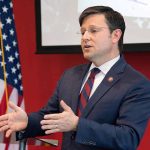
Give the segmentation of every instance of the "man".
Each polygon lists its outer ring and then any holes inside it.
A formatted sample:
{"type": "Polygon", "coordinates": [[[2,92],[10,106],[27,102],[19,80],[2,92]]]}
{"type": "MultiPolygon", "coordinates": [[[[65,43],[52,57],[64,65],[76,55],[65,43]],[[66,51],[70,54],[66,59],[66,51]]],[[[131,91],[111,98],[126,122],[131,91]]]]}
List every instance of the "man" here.
{"type": "Polygon", "coordinates": [[[81,28],[81,44],[84,58],[89,60],[91,62],[86,65],[82,65],[74,67],[66,71],[62,76],[53,95],[46,106],[42,108],[39,112],[35,112],[28,115],[20,108],[10,102],[9,106],[15,111],[0,117],[0,131],[6,131],[7,138],[12,132],[21,131],[16,137],[19,139],[58,132],[63,132],[63,139],[62,150],[135,150],[137,147],[144,133],[150,114],[150,81],[126,63],[121,53],[123,45],[123,38],[125,27],[125,23],[121,14],[113,10],[112,8],[104,6],[93,6],[95,7],[90,7],[84,10],[80,16],[79,21],[81,28]]]}

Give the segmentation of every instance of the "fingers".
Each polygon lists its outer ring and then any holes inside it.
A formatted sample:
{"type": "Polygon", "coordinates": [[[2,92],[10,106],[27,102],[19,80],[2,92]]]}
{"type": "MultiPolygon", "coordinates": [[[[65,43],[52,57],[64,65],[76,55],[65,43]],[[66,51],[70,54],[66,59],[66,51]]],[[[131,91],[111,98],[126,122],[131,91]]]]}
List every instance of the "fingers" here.
{"type": "Polygon", "coordinates": [[[60,130],[58,129],[54,129],[50,130],[46,130],[45,133],[46,134],[50,134],[60,132],[60,130]]]}
{"type": "Polygon", "coordinates": [[[8,120],[8,114],[7,114],[0,116],[0,122],[3,121],[8,120]]]}
{"type": "Polygon", "coordinates": [[[56,120],[42,120],[41,123],[41,125],[45,125],[50,124],[54,125],[58,123],[58,121],[56,120]]]}
{"type": "Polygon", "coordinates": [[[58,127],[57,123],[56,125],[54,124],[49,124],[47,125],[43,125],[42,128],[44,130],[48,130],[57,129],[58,127]]]}
{"type": "Polygon", "coordinates": [[[0,133],[1,132],[5,131],[9,129],[9,126],[8,125],[4,125],[6,126],[2,126],[0,129],[0,133]]]}
{"type": "Polygon", "coordinates": [[[44,131],[45,129],[45,134],[49,134],[57,132],[60,132],[60,128],[57,126],[59,125],[54,122],[46,122],[44,119],[41,123],[43,125],[41,127],[44,131]],[[49,123],[51,124],[48,124],[49,123]]]}
{"type": "MultiPolygon", "coordinates": [[[[53,120],[57,119],[60,119],[62,117],[62,113],[59,113],[55,114],[49,114],[44,116],[44,119],[55,119],[53,120]]],[[[61,107],[65,110],[64,111],[72,112],[71,108],[62,100],[61,99],[60,103],[61,107]]]]}
{"type": "Polygon", "coordinates": [[[7,114],[0,116],[0,132],[2,132],[8,129],[9,128],[8,123],[8,114],[7,114]]]}
{"type": "Polygon", "coordinates": [[[44,116],[44,119],[49,119],[58,120],[59,119],[61,114],[59,113],[57,114],[49,114],[44,116]]]}
{"type": "Polygon", "coordinates": [[[5,135],[7,138],[11,135],[13,131],[11,129],[7,130],[7,131],[5,135]]]}
{"type": "Polygon", "coordinates": [[[8,121],[6,120],[2,121],[0,121],[0,127],[2,127],[8,124],[8,121]]]}
{"type": "Polygon", "coordinates": [[[71,109],[62,99],[60,102],[61,107],[65,110],[63,111],[70,111],[71,109]]]}
{"type": "Polygon", "coordinates": [[[15,111],[16,111],[20,108],[18,106],[13,103],[14,102],[9,101],[9,107],[15,111]]]}
{"type": "Polygon", "coordinates": [[[41,129],[42,128],[44,131],[45,129],[45,134],[49,134],[57,132],[60,132],[60,129],[58,125],[56,124],[48,124],[46,125],[42,125],[41,129]]]}
{"type": "Polygon", "coordinates": [[[1,123],[2,127],[0,127],[0,132],[2,132],[6,131],[5,137],[6,135],[7,139],[12,133],[13,132],[10,128],[9,130],[9,126],[8,126],[6,121],[3,121],[3,123],[1,123]],[[3,125],[2,126],[2,124],[3,124],[3,125]]]}

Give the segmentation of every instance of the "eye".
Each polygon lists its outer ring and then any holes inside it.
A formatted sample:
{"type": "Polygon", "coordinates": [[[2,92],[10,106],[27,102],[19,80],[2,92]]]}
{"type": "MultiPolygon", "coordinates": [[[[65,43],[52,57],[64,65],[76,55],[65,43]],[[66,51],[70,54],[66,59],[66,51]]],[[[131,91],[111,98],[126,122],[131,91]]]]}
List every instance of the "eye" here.
{"type": "Polygon", "coordinates": [[[84,35],[86,31],[87,30],[83,30],[82,32],[81,30],[81,35],[84,35]]]}
{"type": "Polygon", "coordinates": [[[93,34],[97,32],[97,29],[91,28],[93,29],[89,29],[89,32],[93,34]]]}
{"type": "Polygon", "coordinates": [[[98,31],[95,29],[89,29],[89,32],[94,33],[98,31]]]}

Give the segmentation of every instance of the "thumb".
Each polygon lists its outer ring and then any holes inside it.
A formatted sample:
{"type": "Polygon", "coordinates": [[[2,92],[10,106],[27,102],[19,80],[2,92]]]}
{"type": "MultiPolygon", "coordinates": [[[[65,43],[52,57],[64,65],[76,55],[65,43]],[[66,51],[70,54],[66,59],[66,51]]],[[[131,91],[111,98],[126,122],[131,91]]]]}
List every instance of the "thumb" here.
{"type": "Polygon", "coordinates": [[[62,100],[60,101],[60,105],[64,110],[65,111],[72,111],[70,107],[62,100]]]}
{"type": "Polygon", "coordinates": [[[13,103],[14,102],[9,101],[9,106],[12,110],[17,111],[19,107],[13,103]]]}

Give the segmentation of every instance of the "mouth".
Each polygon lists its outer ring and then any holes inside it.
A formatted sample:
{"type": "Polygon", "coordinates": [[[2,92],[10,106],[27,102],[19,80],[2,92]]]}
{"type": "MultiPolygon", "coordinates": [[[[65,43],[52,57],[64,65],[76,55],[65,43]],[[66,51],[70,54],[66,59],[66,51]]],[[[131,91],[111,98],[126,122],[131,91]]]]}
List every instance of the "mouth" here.
{"type": "Polygon", "coordinates": [[[84,45],[84,49],[87,49],[93,47],[89,45],[84,45]]]}

